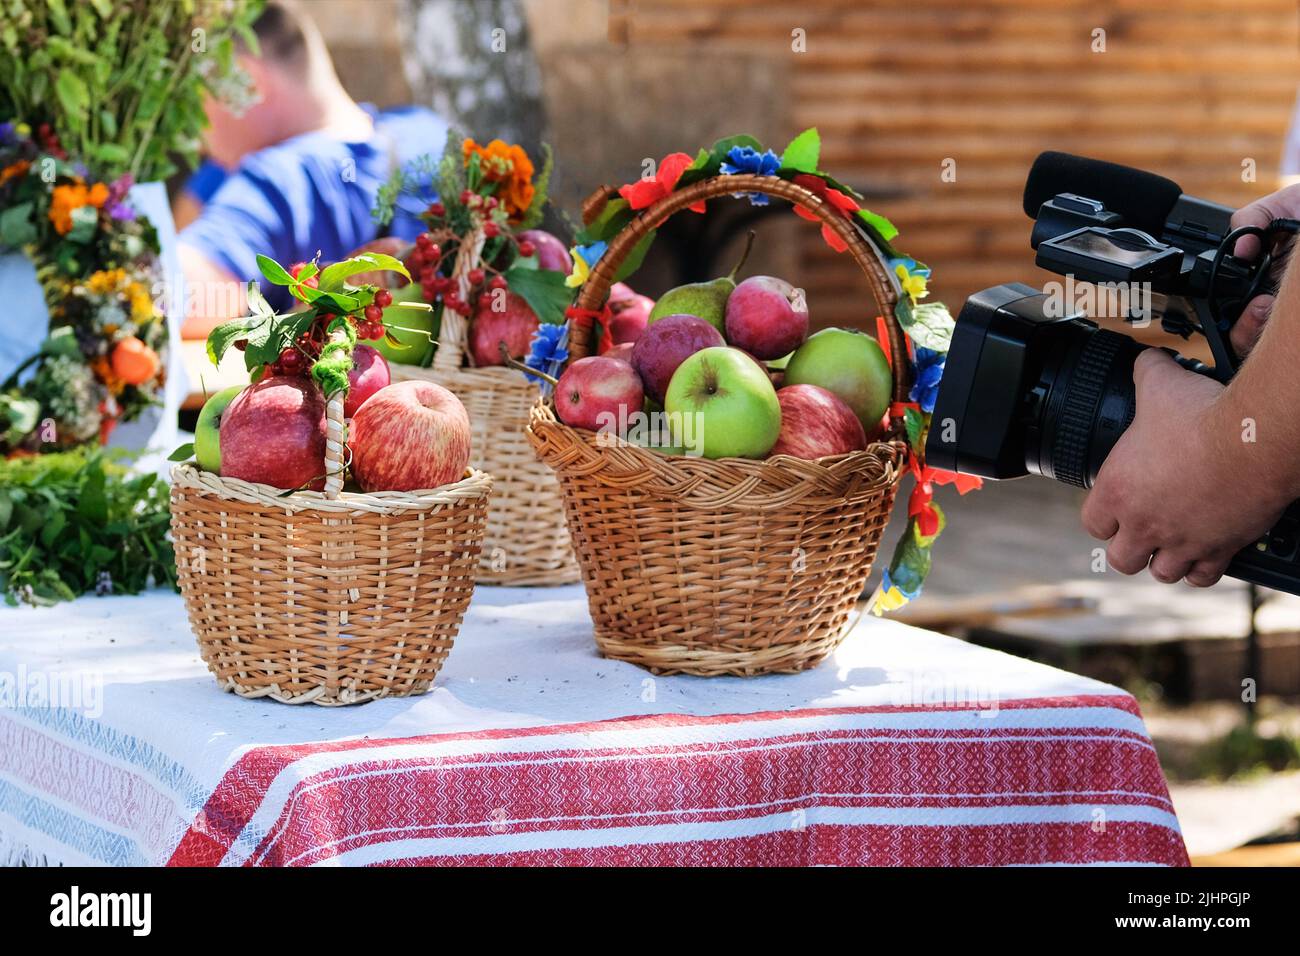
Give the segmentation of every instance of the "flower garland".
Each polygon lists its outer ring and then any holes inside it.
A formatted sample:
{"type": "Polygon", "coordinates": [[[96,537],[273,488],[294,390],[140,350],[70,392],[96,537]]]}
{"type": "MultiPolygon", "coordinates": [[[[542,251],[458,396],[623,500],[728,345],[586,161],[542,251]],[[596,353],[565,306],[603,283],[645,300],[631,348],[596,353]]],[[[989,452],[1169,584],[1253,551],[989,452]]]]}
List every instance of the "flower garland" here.
{"type": "Polygon", "coordinates": [[[166,324],[155,297],[162,280],[156,231],[124,199],[133,181],[126,173],[110,183],[94,180],[84,165],[71,162],[48,123],[33,129],[19,120],[0,124],[0,251],[22,251],[33,261],[49,312],[50,333],[40,349],[0,384],[0,455],[68,447],[94,440],[105,442],[116,423],[135,419],[145,407],[156,404],[165,380],[166,324]],[[29,370],[33,373],[20,384],[21,374],[29,370]]]}
{"type": "MultiPolygon", "coordinates": [[[[918,596],[931,566],[931,548],[946,524],[943,512],[933,499],[935,485],[953,484],[961,495],[981,485],[980,479],[926,466],[923,448],[955,323],[944,305],[923,302],[932,270],[892,247],[899,230],[887,219],[861,206],[862,196],[819,169],[821,143],[818,131],[813,127],[797,135],[779,156],[745,134],[722,139],[692,157],[684,153],[671,153],[658,163],[653,174],[617,189],[617,197],[607,199],[576,238],[569,287],[581,287],[606,250],[608,242],[645,209],[674,192],[708,177],[735,175],[771,176],[790,181],[815,194],[865,234],[885,257],[902,294],[894,315],[908,339],[907,355],[891,356],[883,319],[878,320],[877,338],[890,361],[910,362],[914,381],[907,403],[895,403],[888,412],[892,421],[901,419],[911,451],[907,466],[917,482],[908,500],[908,525],[869,604],[875,615],[900,607],[918,596]]],[[[627,257],[611,281],[622,281],[638,269],[656,234],[652,228],[627,257]]],[[[837,252],[847,251],[847,244],[823,222],[822,237],[837,252]]],[[[739,193],[755,205],[766,205],[770,198],[763,194],[739,193]]],[[[792,210],[803,219],[821,223],[819,216],[796,205],[792,210]]],[[[692,211],[704,212],[703,201],[689,207],[692,211]]]]}

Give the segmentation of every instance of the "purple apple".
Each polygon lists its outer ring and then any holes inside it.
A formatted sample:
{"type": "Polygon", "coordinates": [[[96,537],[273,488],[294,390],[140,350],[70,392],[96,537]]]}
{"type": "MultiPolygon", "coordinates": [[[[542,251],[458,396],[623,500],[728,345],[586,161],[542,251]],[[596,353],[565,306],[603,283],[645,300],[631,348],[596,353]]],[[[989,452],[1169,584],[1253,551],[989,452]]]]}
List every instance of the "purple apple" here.
{"type": "Polygon", "coordinates": [[[779,437],[769,453],[773,455],[783,454],[810,460],[865,449],[868,439],[862,425],[853,411],[843,400],[828,390],[815,385],[798,384],[779,389],[776,393],[781,410],[781,423],[779,437]]]}
{"type": "Polygon", "coordinates": [[[345,417],[351,418],[364,401],[376,392],[390,384],[391,378],[388,363],[376,349],[364,344],[359,344],[354,347],[353,358],[353,367],[348,376],[349,382],[349,389],[345,399],[344,410],[345,417]]]}
{"type": "Polygon", "coordinates": [[[646,394],[661,406],[674,373],[685,359],[704,348],[726,346],[722,334],[706,320],[694,315],[679,314],[662,317],[650,325],[634,345],[632,353],[632,364],[644,383],[646,394]]]}
{"type": "Polygon", "coordinates": [[[315,383],[304,377],[274,376],[251,385],[233,399],[222,417],[219,438],[221,476],[290,489],[308,485],[317,490],[324,487],[325,419],[325,400],[315,383]]]}
{"type": "Polygon", "coordinates": [[[563,242],[554,235],[539,229],[529,229],[516,234],[519,241],[532,241],[534,246],[539,268],[561,272],[568,275],[572,269],[572,259],[563,242]]]}
{"type": "Polygon", "coordinates": [[[591,430],[620,431],[620,426],[632,413],[641,411],[644,400],[642,383],[636,372],[627,362],[605,356],[589,356],[571,363],[560,377],[555,389],[556,410],[562,422],[573,427],[591,430]]]}
{"type": "Polygon", "coordinates": [[[738,284],[726,302],[725,327],[727,340],[734,346],[749,352],[762,360],[777,359],[790,353],[803,343],[808,334],[809,316],[803,291],[782,279],[768,276],[753,276],[738,284]]]}

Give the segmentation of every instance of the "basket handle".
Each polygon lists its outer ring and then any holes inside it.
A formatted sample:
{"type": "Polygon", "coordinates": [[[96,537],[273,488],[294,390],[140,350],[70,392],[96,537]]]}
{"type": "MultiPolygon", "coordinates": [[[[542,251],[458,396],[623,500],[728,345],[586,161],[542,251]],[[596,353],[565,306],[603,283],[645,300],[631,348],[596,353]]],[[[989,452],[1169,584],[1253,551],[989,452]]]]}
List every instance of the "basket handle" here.
{"type": "MultiPolygon", "coordinates": [[[[741,193],[760,193],[789,201],[813,214],[845,243],[849,253],[863,270],[886,323],[890,353],[893,358],[894,401],[907,402],[912,372],[907,356],[906,338],[894,312],[902,294],[875,244],[851,220],[812,191],[779,177],[740,174],[707,178],[672,193],[641,211],[619,234],[609,241],[606,251],[592,269],[575,302],[577,310],[595,312],[604,305],[617,270],[640,241],[668,217],[705,199],[741,193]]],[[[570,363],[591,353],[594,323],[588,314],[570,317],[571,331],[568,347],[570,363]]],[[[583,204],[584,219],[596,215],[611,190],[604,186],[583,204]]]]}
{"type": "MultiPolygon", "coordinates": [[[[433,368],[442,372],[453,372],[462,367],[470,356],[468,337],[469,319],[443,306],[442,316],[438,343],[432,364],[433,368]]],[[[462,239],[452,271],[452,278],[461,301],[469,301],[470,282],[468,276],[480,257],[486,238],[480,226],[476,226],[462,239]]]]}

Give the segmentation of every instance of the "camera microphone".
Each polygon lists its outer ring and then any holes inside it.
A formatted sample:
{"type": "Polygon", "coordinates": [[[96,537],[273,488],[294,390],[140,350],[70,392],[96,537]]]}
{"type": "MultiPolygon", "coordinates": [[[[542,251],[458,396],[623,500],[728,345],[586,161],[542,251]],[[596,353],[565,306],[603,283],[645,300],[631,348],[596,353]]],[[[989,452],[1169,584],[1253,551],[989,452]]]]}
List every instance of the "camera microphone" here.
{"type": "Polygon", "coordinates": [[[1055,151],[1045,151],[1038,156],[1029,172],[1023,196],[1023,207],[1027,217],[1037,218],[1042,205],[1059,194],[1068,193],[1098,201],[1107,209],[1119,214],[1125,224],[1156,236],[1162,234],[1170,214],[1182,193],[1181,186],[1169,179],[1157,174],[1113,163],[1055,151]]]}

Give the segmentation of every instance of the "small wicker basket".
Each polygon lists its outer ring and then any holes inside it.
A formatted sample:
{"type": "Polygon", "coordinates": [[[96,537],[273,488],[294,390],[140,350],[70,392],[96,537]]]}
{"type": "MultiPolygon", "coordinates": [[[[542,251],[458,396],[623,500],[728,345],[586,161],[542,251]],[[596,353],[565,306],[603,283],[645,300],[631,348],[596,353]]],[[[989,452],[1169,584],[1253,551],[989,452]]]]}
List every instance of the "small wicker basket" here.
{"type": "MultiPolygon", "coordinates": [[[[782,456],[759,461],[668,456],[559,423],[549,405],[535,405],[527,433],[538,454],[557,471],[601,653],[666,674],[739,675],[798,672],[818,664],[842,641],[866,582],[906,461],[907,445],[897,429],[862,452],[811,461],[782,456]]],[[[732,175],[699,181],[647,207],[610,244],[581,291],[570,332],[570,362],[590,353],[592,328],[581,312],[601,308],[620,263],[649,230],[674,213],[706,199],[754,191],[789,200],[812,212],[841,238],[866,275],[881,313],[887,317],[892,356],[906,356],[905,338],[893,315],[901,293],[873,243],[853,224],[809,190],[775,177],[732,175]]],[[[895,362],[894,398],[903,401],[909,388],[907,362],[895,362]]],[[[584,207],[591,216],[599,211],[599,198],[584,207]]]]}
{"type": "MultiPolygon", "coordinates": [[[[390,365],[393,382],[418,378],[442,385],[458,396],[468,409],[473,430],[471,465],[492,475],[495,486],[477,576],[479,583],[522,586],[568,584],[580,579],[560,501],[559,486],[554,472],[537,458],[524,434],[531,408],[538,398],[538,388],[518,371],[500,366],[477,368],[463,364],[468,360],[468,326],[464,318],[444,309],[434,360],[430,368],[399,364],[390,365]]],[[[463,244],[453,275],[461,284],[462,299],[468,296],[468,270],[475,265],[483,239],[472,234],[463,244]]]]}
{"type": "MultiPolygon", "coordinates": [[[[450,649],[472,595],[492,478],[472,469],[459,482],[424,492],[341,493],[332,481],[325,492],[298,492],[287,496],[280,489],[219,476],[184,463],[172,469],[171,513],[179,585],[202,656],[222,688],[245,697],[267,697],[284,703],[338,705],[427,691],[450,649]]],[[[327,473],[342,473],[342,442],[327,442],[327,473]]],[[[341,402],[331,404],[331,428],[341,427],[341,402]]]]}

